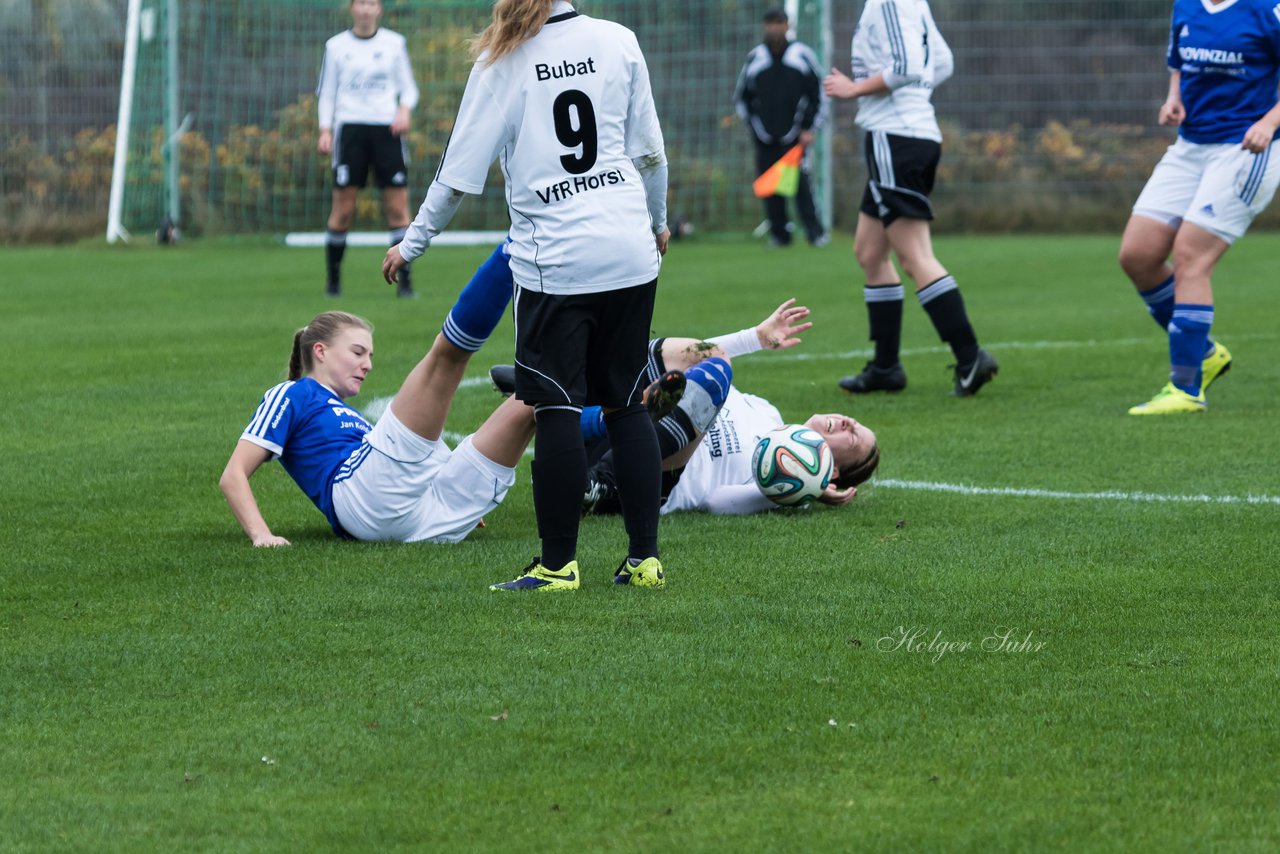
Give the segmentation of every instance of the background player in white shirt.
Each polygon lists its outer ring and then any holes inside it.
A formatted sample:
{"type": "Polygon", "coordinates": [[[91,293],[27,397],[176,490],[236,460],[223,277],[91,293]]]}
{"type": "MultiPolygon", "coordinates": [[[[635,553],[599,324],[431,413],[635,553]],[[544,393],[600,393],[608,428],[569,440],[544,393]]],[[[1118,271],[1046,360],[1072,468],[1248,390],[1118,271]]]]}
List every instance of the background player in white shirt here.
{"type": "MultiPolygon", "coordinates": [[[[358,192],[365,184],[371,167],[381,192],[392,245],[399,243],[409,222],[404,136],[410,128],[410,114],[419,99],[403,36],[377,25],[383,10],[380,0],[351,0],[352,28],[327,40],[317,92],[319,127],[318,151],[332,157],[334,184],[331,210],[326,229],[326,293],[332,297],[341,294],[340,273],[348,233],[354,218],[358,192]]],[[[408,267],[400,272],[397,294],[406,297],[414,296],[408,267]]]]}
{"type": "Polygon", "coordinates": [[[906,387],[906,374],[899,359],[904,290],[891,256],[896,255],[904,273],[914,281],[917,297],[943,341],[948,343],[956,358],[954,396],[971,396],[996,375],[999,365],[990,354],[980,348],[956,282],[934,255],[929,224],[934,216],[930,200],[941,151],[941,137],[931,100],[933,89],[951,76],[954,60],[925,0],[867,0],[852,41],[852,79],[834,68],[824,81],[824,91],[833,98],[858,99],[857,122],[865,132],[864,151],[869,174],[858,221],[853,251],[865,274],[864,298],[876,354],[861,373],[841,379],[838,385],[847,392],[900,391],[906,387]]]}
{"type": "Polygon", "coordinates": [[[614,577],[620,583],[656,587],[665,584],[657,547],[660,457],[652,424],[640,398],[657,275],[669,235],[666,225],[666,158],[645,61],[634,34],[617,24],[580,15],[564,0],[496,0],[491,24],[472,44],[476,58],[440,168],[404,241],[387,253],[382,270],[388,281],[447,225],[464,194],[481,192],[492,162],[500,158],[511,221],[510,265],[516,284],[516,396],[536,408],[537,431],[532,486],[543,552],[517,580],[493,587],[502,590],[572,590],[579,586],[576,546],[586,459],[579,427],[580,410],[588,402],[606,407],[608,432],[619,453],[618,485],[625,498],[629,551],[614,577]]]}
{"type": "Polygon", "coordinates": [[[1280,154],[1275,143],[1280,121],[1277,86],[1280,81],[1280,14],[1274,0],[1177,0],[1173,7],[1167,61],[1171,74],[1167,97],[1158,114],[1159,125],[1179,127],[1178,140],[1167,150],[1138,198],[1123,236],[1119,260],[1157,324],[1169,334],[1170,382],[1150,401],[1128,409],[1134,415],[1205,412],[1207,387],[1231,367],[1232,355],[1209,335],[1214,315],[1211,276],[1222,257],[1270,202],[1280,181],[1280,154]]]}

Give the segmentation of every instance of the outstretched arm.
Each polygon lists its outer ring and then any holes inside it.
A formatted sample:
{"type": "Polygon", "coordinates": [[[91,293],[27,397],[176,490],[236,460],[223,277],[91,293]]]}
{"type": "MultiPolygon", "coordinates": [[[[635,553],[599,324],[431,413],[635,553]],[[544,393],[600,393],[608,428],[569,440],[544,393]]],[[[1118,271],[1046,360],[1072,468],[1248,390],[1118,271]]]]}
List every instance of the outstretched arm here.
{"type": "Polygon", "coordinates": [[[727,359],[764,349],[780,350],[793,347],[801,342],[799,335],[812,327],[812,322],[804,322],[810,311],[806,306],[797,306],[794,298],[785,301],[758,325],[738,332],[705,340],[686,338],[666,338],[663,345],[663,361],[668,370],[686,370],[706,358],[718,357],[727,359]]]}
{"type": "Polygon", "coordinates": [[[389,249],[383,259],[382,272],[385,282],[395,285],[399,270],[425,252],[433,238],[445,228],[454,216],[465,194],[437,181],[432,182],[416,217],[409,227],[403,240],[389,249]]]}
{"type": "Polygon", "coordinates": [[[269,547],[290,545],[289,541],[272,533],[260,511],[248,480],[259,467],[270,459],[271,454],[264,448],[241,438],[236,446],[219,481],[219,485],[237,521],[256,547],[269,547]]]}
{"type": "Polygon", "coordinates": [[[707,496],[701,509],[715,515],[748,515],[772,510],[778,507],[753,484],[738,484],[718,487],[707,496]]]}

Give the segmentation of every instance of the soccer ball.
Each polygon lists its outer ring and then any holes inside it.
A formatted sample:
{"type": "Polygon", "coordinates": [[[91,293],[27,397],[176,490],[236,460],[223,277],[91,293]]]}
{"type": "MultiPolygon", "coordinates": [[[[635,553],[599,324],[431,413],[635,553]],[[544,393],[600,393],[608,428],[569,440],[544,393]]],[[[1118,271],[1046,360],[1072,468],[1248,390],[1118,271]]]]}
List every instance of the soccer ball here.
{"type": "Polygon", "coordinates": [[[780,427],[764,435],[757,444],[752,459],[752,469],[756,484],[765,495],[777,504],[788,506],[803,504],[821,495],[831,480],[834,467],[833,455],[828,445],[818,433],[802,425],[791,424],[780,427]]]}

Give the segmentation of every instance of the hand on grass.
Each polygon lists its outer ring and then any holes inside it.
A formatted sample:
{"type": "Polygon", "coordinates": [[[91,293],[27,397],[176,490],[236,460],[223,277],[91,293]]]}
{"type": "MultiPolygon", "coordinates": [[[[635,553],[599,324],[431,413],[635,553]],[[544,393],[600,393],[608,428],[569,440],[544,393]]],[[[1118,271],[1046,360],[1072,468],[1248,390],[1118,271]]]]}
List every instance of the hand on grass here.
{"type": "Polygon", "coordinates": [[[253,543],[254,547],[261,548],[271,548],[291,545],[290,541],[282,537],[272,534],[265,534],[254,538],[253,543]]]}
{"type": "Polygon", "coordinates": [[[817,500],[821,503],[831,506],[840,506],[849,503],[856,497],[857,491],[856,487],[849,487],[845,489],[839,489],[833,484],[829,484],[817,500]]]}

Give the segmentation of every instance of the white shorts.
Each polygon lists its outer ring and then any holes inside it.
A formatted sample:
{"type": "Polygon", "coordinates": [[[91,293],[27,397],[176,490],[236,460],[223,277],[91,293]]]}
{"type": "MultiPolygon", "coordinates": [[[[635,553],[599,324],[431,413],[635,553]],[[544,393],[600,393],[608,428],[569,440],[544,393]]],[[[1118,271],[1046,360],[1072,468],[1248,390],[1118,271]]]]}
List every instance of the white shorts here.
{"type": "Polygon", "coordinates": [[[515,470],[489,460],[474,448],[470,435],[453,451],[442,440],[430,441],[410,431],[388,409],[364,439],[364,453],[353,473],[334,484],[332,496],[336,514],[343,529],[357,540],[380,541],[455,543],[465,538],[484,516],[498,506],[515,480],[515,470]]]}
{"type": "Polygon", "coordinates": [[[1180,137],[1162,157],[1133,207],[1133,214],[1153,219],[1175,228],[1184,221],[1192,223],[1214,234],[1229,244],[1244,235],[1253,220],[1270,202],[1280,181],[1280,153],[1275,142],[1266,150],[1257,154],[1244,150],[1239,143],[1217,144],[1199,144],[1188,142],[1180,137]]]}

